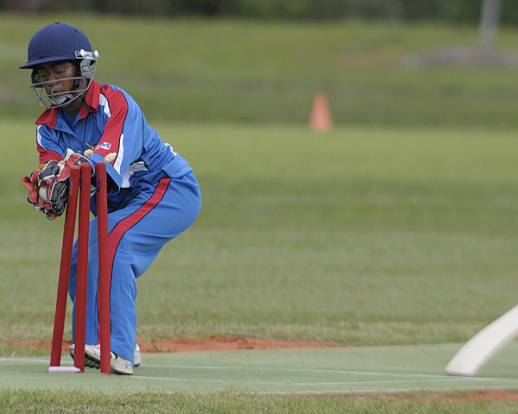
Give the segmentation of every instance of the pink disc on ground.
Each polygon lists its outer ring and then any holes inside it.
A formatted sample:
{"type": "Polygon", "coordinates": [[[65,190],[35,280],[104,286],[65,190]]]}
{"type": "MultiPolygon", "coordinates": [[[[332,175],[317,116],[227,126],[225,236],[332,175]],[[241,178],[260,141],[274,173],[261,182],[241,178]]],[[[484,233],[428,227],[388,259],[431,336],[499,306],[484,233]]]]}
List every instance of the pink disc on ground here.
{"type": "Polygon", "coordinates": [[[52,367],[51,365],[48,370],[49,373],[80,373],[81,371],[80,369],[73,366],[58,366],[52,367]]]}

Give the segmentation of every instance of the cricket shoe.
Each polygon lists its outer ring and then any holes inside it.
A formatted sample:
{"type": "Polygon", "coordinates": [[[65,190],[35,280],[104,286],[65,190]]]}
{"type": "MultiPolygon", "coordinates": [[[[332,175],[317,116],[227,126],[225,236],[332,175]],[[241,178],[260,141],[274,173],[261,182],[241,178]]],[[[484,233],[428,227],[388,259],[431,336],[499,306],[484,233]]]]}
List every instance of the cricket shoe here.
{"type": "Polygon", "coordinates": [[[111,357],[110,364],[112,372],[117,374],[124,375],[133,375],[134,366],[131,362],[120,357],[116,353],[111,352],[111,357]]]}
{"type": "MultiPolygon", "coordinates": [[[[100,367],[100,350],[98,351],[99,355],[99,359],[92,358],[89,356],[95,354],[96,351],[93,348],[97,346],[95,345],[85,345],[85,358],[84,362],[85,366],[92,368],[96,368],[99,369],[100,367]]],[[[75,346],[73,343],[69,348],[69,353],[72,359],[76,358],[75,357],[75,346]]]]}
{"type": "MultiPolygon", "coordinates": [[[[133,367],[138,367],[142,364],[142,359],[139,345],[137,344],[135,349],[134,358],[134,364],[122,358],[113,352],[111,352],[111,357],[110,364],[113,372],[120,374],[131,375],[133,374],[133,367]]],[[[94,345],[85,345],[85,365],[94,368],[100,368],[100,358],[101,360],[100,344],[94,345]]],[[[74,358],[74,345],[72,344],[69,349],[71,357],[74,358]]]]}

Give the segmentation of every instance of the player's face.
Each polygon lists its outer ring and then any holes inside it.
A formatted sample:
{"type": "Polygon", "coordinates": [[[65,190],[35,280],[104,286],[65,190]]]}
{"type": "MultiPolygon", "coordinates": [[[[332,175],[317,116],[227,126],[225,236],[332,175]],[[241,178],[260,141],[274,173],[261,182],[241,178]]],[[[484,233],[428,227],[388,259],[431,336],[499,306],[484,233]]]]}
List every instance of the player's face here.
{"type": "Polygon", "coordinates": [[[52,63],[39,65],[36,69],[35,80],[39,83],[44,83],[44,87],[47,93],[48,94],[55,93],[59,93],[71,91],[74,89],[74,84],[75,80],[70,78],[77,77],[77,67],[73,63],[67,62],[59,62],[57,63],[52,63]]]}

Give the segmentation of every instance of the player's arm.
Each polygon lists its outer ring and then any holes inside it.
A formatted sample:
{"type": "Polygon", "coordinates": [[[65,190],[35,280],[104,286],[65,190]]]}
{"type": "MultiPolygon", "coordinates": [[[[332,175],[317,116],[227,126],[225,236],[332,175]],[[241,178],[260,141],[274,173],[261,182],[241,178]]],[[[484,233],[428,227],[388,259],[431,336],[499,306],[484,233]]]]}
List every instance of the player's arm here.
{"type": "Polygon", "coordinates": [[[58,162],[63,158],[65,151],[58,145],[54,135],[50,129],[44,125],[38,125],[36,129],[36,147],[39,157],[40,166],[24,177],[22,181],[23,186],[27,189],[28,195],[27,200],[34,206],[36,210],[41,211],[46,215],[50,214],[39,194],[39,186],[40,180],[53,176],[53,171],[58,162]]]}
{"type": "Polygon", "coordinates": [[[130,164],[140,158],[143,146],[143,133],[146,120],[142,112],[138,105],[131,97],[120,90],[107,87],[103,90],[106,98],[104,105],[109,107],[108,115],[106,121],[103,134],[95,147],[89,157],[93,163],[106,161],[107,173],[112,184],[118,189],[123,186],[123,178],[130,164]]]}

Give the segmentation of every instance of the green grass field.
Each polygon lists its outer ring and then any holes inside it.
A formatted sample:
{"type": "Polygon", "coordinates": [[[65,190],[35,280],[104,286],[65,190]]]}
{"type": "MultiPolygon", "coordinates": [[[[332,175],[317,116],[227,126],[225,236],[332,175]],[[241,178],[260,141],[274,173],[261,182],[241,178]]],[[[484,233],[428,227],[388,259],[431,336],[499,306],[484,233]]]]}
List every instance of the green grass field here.
{"type": "MultiPolygon", "coordinates": [[[[146,339],[183,336],[237,335],[329,341],[347,344],[437,343],[462,340],[515,302],[518,235],[517,194],[518,179],[514,173],[518,142],[511,132],[479,132],[467,130],[414,130],[341,129],[324,136],[296,128],[169,125],[163,124],[157,127],[192,162],[201,182],[204,195],[203,213],[193,229],[167,248],[140,283],[140,336],[146,339]]],[[[28,206],[18,177],[34,166],[32,127],[29,123],[3,122],[2,136],[17,137],[7,158],[2,188],[4,237],[0,248],[7,283],[3,284],[0,323],[4,338],[48,338],[62,221],[48,222],[28,206]],[[30,289],[37,280],[42,286],[35,292],[30,289]],[[14,289],[31,295],[8,295],[14,289]]]]}
{"type": "MultiPolygon", "coordinates": [[[[0,412],[194,412],[509,413],[518,411],[517,400],[451,399],[468,389],[518,389],[515,346],[489,365],[482,378],[456,382],[443,374],[443,367],[458,345],[517,302],[518,234],[518,132],[516,72],[509,69],[417,69],[405,66],[405,58],[446,45],[474,43],[477,34],[473,28],[344,24],[265,23],[189,20],[150,20],[68,16],[25,17],[0,14],[0,114],[0,133],[5,143],[0,172],[2,282],[0,294],[0,412]],[[135,96],[162,137],[189,159],[202,185],[203,212],[192,229],[166,247],[139,284],[139,341],[217,336],[332,342],[344,347],[320,351],[253,352],[145,355],[145,366],[132,379],[100,378],[92,372],[71,379],[46,375],[46,352],[27,343],[50,340],[63,219],[51,223],[27,204],[20,178],[36,166],[32,118],[39,111],[27,85],[27,74],[13,69],[25,59],[25,44],[32,31],[50,20],[72,21],[84,28],[101,51],[98,80],[115,81],[135,96]],[[311,96],[318,90],[328,91],[338,128],[327,134],[311,133],[305,126],[311,96]]],[[[518,32],[507,28],[500,38],[500,47],[515,50],[518,32]]]]}
{"type": "MultiPolygon", "coordinates": [[[[139,340],[186,337],[199,338],[215,335],[326,341],[348,346],[460,343],[515,303],[518,237],[517,198],[518,179],[514,173],[518,142],[513,131],[485,131],[465,129],[403,129],[341,128],[329,134],[315,134],[303,128],[220,124],[157,124],[160,133],[193,163],[205,194],[201,218],[190,231],[169,245],[139,284],[139,340]]],[[[13,137],[11,152],[4,157],[1,257],[4,269],[0,308],[0,355],[20,356],[43,353],[15,345],[21,341],[50,339],[62,220],[50,223],[28,206],[18,178],[34,166],[33,131],[30,122],[4,121],[1,125],[2,136],[13,137]]],[[[196,411],[200,404],[214,404],[214,411],[248,410],[249,404],[259,409],[283,410],[292,403],[295,411],[318,407],[325,411],[338,400],[328,397],[298,398],[287,395],[272,401],[241,396],[231,398],[209,395],[194,403],[188,396],[180,396],[178,401],[196,411]]],[[[352,398],[345,403],[359,406],[362,410],[377,404],[393,407],[392,403],[352,398]]],[[[35,393],[43,402],[57,397],[52,391],[35,393]]],[[[2,397],[12,405],[13,393],[6,390],[2,397]]],[[[441,369],[446,353],[434,369],[441,369]]],[[[139,398],[130,393],[128,403],[139,398]]]]}

